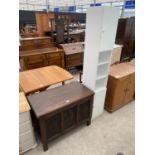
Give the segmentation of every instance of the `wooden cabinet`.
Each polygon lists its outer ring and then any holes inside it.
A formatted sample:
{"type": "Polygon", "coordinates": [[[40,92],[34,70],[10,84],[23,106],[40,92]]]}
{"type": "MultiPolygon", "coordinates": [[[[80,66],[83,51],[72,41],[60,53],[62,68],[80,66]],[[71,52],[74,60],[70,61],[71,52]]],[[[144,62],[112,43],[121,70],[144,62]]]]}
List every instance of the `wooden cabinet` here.
{"type": "Polygon", "coordinates": [[[42,140],[44,150],[45,152],[48,148],[48,141],[53,139],[73,128],[83,123],[87,123],[87,125],[90,125],[91,121],[92,111],[93,95],[94,93],[86,87],[78,82],[72,82],[74,83],[67,84],[63,86],[52,89],[47,90],[43,92],[37,94],[31,95],[27,97],[32,109],[36,122],[36,127],[38,126],[40,130],[41,142],[42,140]]]}
{"type": "Polygon", "coordinates": [[[63,68],[64,66],[64,54],[63,50],[56,47],[52,47],[54,48],[48,48],[32,50],[24,51],[20,51],[19,55],[20,57],[20,62],[21,70],[24,70],[38,68],[51,65],[55,65],[59,66],[63,68]]]}
{"type": "Polygon", "coordinates": [[[107,90],[105,102],[105,109],[110,112],[112,112],[116,110],[124,105],[128,103],[134,99],[135,87],[135,70],[134,66],[130,65],[127,63],[124,63],[120,64],[111,66],[110,71],[107,87],[107,90]]]}
{"type": "Polygon", "coordinates": [[[119,19],[119,21],[117,29],[116,40],[115,42],[118,44],[122,44],[123,46],[121,56],[121,60],[122,62],[128,60],[129,60],[135,57],[135,17],[131,17],[129,18],[125,18],[119,19]]]}
{"type": "Polygon", "coordinates": [[[84,47],[83,43],[80,42],[78,43],[62,44],[61,45],[60,44],[61,48],[63,48],[65,55],[65,67],[68,69],[72,67],[77,67],[75,66],[83,65],[83,57],[84,47]]]}
{"type": "Polygon", "coordinates": [[[33,148],[37,146],[36,140],[34,135],[31,119],[30,113],[30,109],[29,104],[28,104],[25,96],[24,93],[21,92],[19,95],[19,153],[21,154],[28,150],[33,148]]]}

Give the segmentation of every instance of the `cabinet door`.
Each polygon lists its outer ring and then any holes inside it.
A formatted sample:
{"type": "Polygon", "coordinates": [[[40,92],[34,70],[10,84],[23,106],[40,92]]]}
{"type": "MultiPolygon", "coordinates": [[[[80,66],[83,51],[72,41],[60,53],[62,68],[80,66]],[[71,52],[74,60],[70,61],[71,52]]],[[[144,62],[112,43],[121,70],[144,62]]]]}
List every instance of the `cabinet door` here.
{"type": "Polygon", "coordinates": [[[112,107],[114,108],[121,107],[124,103],[125,93],[125,89],[126,91],[128,81],[128,77],[122,77],[124,78],[117,79],[117,82],[115,92],[114,94],[112,107]]]}
{"type": "Polygon", "coordinates": [[[122,102],[127,103],[133,100],[135,91],[135,74],[132,74],[128,76],[128,81],[125,91],[124,101],[122,102]]]}
{"type": "Polygon", "coordinates": [[[126,86],[128,82],[128,78],[126,77],[121,78],[119,79],[120,78],[117,79],[110,76],[109,77],[107,86],[107,90],[105,103],[105,107],[108,111],[112,112],[119,108],[120,107],[124,104],[123,101],[124,101],[125,93],[126,86]]]}

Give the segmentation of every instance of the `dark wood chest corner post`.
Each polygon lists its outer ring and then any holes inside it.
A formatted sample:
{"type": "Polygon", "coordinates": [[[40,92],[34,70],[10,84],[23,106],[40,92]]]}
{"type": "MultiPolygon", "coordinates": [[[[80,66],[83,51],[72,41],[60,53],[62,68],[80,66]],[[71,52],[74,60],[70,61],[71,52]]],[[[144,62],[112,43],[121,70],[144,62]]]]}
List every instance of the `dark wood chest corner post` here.
{"type": "Polygon", "coordinates": [[[48,144],[46,130],[45,126],[46,128],[45,119],[44,118],[40,118],[39,120],[40,134],[41,141],[43,145],[43,150],[46,151],[48,150],[48,144]]]}
{"type": "Polygon", "coordinates": [[[93,106],[93,102],[94,96],[92,96],[90,100],[90,104],[89,115],[89,120],[87,121],[87,125],[88,127],[91,123],[92,114],[93,106]]]}

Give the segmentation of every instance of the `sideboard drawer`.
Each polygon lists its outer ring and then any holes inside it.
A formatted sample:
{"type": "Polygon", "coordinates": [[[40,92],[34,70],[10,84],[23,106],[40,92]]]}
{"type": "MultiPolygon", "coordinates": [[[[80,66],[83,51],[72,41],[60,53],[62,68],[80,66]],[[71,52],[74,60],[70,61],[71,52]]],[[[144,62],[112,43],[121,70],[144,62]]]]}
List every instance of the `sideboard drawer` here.
{"type": "Polygon", "coordinates": [[[57,58],[61,58],[61,54],[59,52],[55,52],[55,53],[46,54],[46,56],[49,60],[50,57],[50,59],[57,58]]]}

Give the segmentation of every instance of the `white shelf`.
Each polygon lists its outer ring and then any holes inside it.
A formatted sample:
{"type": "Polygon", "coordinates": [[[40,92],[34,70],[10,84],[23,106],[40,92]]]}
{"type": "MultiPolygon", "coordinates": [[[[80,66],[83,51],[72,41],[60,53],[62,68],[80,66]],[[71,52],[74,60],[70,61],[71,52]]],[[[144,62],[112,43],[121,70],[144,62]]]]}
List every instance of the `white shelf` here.
{"type": "Polygon", "coordinates": [[[83,83],[89,88],[95,92],[94,97],[94,101],[93,114],[94,118],[103,112],[105,93],[106,95],[106,88],[108,77],[108,72],[109,66],[111,62],[111,57],[114,44],[117,27],[118,20],[119,16],[119,8],[113,7],[90,7],[87,11],[86,25],[85,44],[84,58],[83,71],[83,83]],[[95,23],[94,21],[93,19],[95,19],[95,23]]]}
{"type": "Polygon", "coordinates": [[[105,78],[108,76],[106,75],[100,75],[102,76],[97,76],[96,80],[101,80],[99,79],[105,78]]]}
{"type": "Polygon", "coordinates": [[[101,78],[103,79],[96,80],[96,84],[95,87],[96,89],[94,90],[99,90],[105,88],[106,86],[106,84],[107,78],[101,78]]]}
{"type": "Polygon", "coordinates": [[[106,89],[106,87],[102,87],[104,88],[97,88],[95,91],[95,93],[99,93],[99,92],[107,90],[106,89]]]}
{"type": "Polygon", "coordinates": [[[99,53],[98,63],[99,62],[100,63],[109,61],[110,63],[111,51],[103,51],[99,53]]]}
{"type": "Polygon", "coordinates": [[[104,65],[99,65],[97,69],[97,77],[104,76],[106,76],[108,74],[108,70],[109,64],[102,64],[104,65]]]}
{"type": "Polygon", "coordinates": [[[100,62],[98,65],[98,66],[106,64],[109,64],[109,61],[103,61],[105,62],[100,62]]]}

